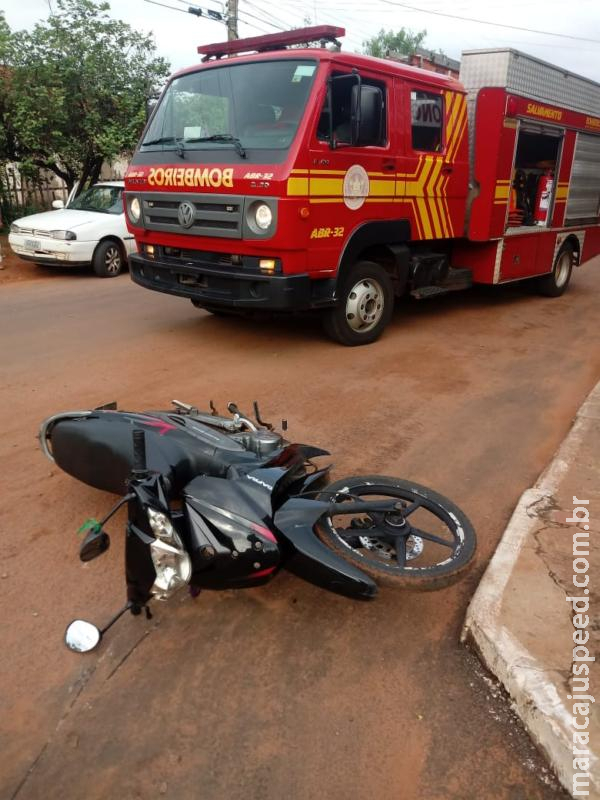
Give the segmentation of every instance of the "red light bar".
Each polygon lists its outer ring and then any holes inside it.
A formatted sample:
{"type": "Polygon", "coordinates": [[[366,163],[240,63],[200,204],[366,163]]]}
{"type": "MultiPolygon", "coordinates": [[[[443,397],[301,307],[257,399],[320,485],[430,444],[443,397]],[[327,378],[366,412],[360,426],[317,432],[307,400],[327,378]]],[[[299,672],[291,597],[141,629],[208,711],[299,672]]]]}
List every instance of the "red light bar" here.
{"type": "Polygon", "coordinates": [[[196,51],[205,56],[205,60],[211,57],[220,58],[225,55],[231,55],[246,52],[261,52],[272,50],[283,49],[291,45],[303,44],[321,40],[333,42],[345,35],[345,28],[328,25],[320,25],[277,33],[199,46],[196,51]]]}

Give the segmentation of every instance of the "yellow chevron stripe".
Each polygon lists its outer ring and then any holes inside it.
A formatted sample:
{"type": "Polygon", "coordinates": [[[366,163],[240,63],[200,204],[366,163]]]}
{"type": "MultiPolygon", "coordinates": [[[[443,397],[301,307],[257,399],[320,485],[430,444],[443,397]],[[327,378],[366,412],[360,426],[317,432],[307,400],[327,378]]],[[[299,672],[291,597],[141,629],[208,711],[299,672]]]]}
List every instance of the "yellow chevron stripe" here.
{"type": "Polygon", "coordinates": [[[460,106],[460,96],[455,93],[451,93],[452,97],[452,101],[451,110],[449,107],[449,117],[447,127],[446,151],[447,155],[453,145],[456,132],[456,122],[458,113],[460,106]]]}
{"type": "Polygon", "coordinates": [[[423,238],[428,239],[434,238],[433,237],[432,229],[427,209],[427,205],[424,198],[419,197],[415,199],[420,215],[422,225],[424,232],[423,238]]]}
{"type": "Polygon", "coordinates": [[[444,235],[450,238],[453,234],[453,229],[447,201],[447,186],[451,175],[442,173],[440,178],[438,195],[440,196],[438,200],[442,213],[442,218],[444,229],[444,235]]]}
{"type": "Polygon", "coordinates": [[[451,150],[447,154],[448,161],[453,162],[455,159],[456,154],[463,135],[466,122],[466,103],[461,96],[460,110],[456,125],[456,134],[453,138],[453,142],[451,150]]]}
{"type": "Polygon", "coordinates": [[[406,185],[405,190],[407,195],[414,196],[421,193],[423,189],[423,186],[432,168],[432,159],[430,156],[426,156],[420,164],[421,168],[419,176],[418,174],[419,170],[417,170],[417,179],[412,181],[406,181],[406,185]]]}
{"type": "Polygon", "coordinates": [[[423,224],[414,200],[413,198],[409,198],[410,205],[417,225],[417,232],[420,239],[424,238],[423,224]]]}
{"type": "Polygon", "coordinates": [[[427,184],[424,188],[424,195],[428,196],[427,204],[434,231],[437,238],[441,238],[442,232],[436,201],[436,188],[442,165],[442,158],[437,158],[434,163],[427,184]]]}
{"type": "MultiPolygon", "coordinates": [[[[442,198],[446,214],[447,228],[449,237],[454,237],[454,232],[453,225],[451,216],[449,211],[448,200],[446,193],[446,186],[444,185],[443,197],[442,198]]],[[[447,182],[450,176],[446,176],[446,184],[447,182]]]]}
{"type": "Polygon", "coordinates": [[[448,176],[442,174],[440,184],[439,191],[438,204],[440,208],[440,212],[443,230],[443,233],[446,238],[450,236],[449,229],[449,224],[447,212],[447,208],[445,204],[446,185],[448,176]]]}

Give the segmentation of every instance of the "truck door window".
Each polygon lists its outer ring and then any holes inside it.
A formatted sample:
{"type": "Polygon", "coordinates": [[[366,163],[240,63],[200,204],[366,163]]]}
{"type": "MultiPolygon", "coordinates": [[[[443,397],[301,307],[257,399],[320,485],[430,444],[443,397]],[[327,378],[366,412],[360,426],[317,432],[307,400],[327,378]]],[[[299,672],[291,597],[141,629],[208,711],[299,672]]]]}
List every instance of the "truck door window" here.
{"type": "Polygon", "coordinates": [[[443,148],[443,99],[441,95],[414,90],[411,93],[412,148],[419,151],[440,152],[443,148]]]}
{"type": "MultiPolygon", "coordinates": [[[[333,138],[337,144],[351,145],[351,113],[352,93],[357,91],[357,84],[351,80],[332,81],[326,96],[317,127],[317,137],[319,141],[328,142],[330,129],[329,124],[329,94],[333,89],[332,100],[333,124],[333,138]]],[[[386,91],[385,83],[362,78],[362,85],[377,87],[383,94],[383,123],[380,135],[376,141],[363,142],[360,146],[385,146],[387,139],[387,127],[386,122],[387,114],[386,91]]],[[[333,73],[334,77],[345,73],[333,73]]]]}

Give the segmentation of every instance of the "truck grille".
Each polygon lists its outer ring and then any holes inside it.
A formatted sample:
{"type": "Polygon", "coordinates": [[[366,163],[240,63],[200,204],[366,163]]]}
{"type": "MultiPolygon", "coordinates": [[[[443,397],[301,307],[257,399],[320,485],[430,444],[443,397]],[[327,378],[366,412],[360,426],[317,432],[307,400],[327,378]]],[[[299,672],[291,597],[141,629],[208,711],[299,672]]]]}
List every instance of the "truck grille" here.
{"type": "Polygon", "coordinates": [[[228,238],[242,238],[242,228],[243,196],[217,195],[213,197],[208,195],[152,193],[143,193],[141,197],[143,209],[144,226],[149,230],[162,231],[173,233],[228,238]],[[194,210],[193,223],[187,227],[181,226],[178,215],[180,205],[183,201],[190,203],[194,210]]]}

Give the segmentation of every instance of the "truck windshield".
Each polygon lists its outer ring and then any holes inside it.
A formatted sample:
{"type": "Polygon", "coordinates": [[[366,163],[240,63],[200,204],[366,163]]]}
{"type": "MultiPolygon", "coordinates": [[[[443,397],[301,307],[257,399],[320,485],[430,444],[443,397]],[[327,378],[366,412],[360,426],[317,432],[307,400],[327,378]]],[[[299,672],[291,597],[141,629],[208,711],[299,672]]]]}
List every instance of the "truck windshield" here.
{"type": "Polygon", "coordinates": [[[141,144],[142,150],[235,149],[241,155],[239,148],[281,150],[289,147],[295,135],[309,95],[317,65],[317,61],[285,59],[239,64],[228,64],[221,67],[204,69],[175,78],[168,87],[141,144]]]}

